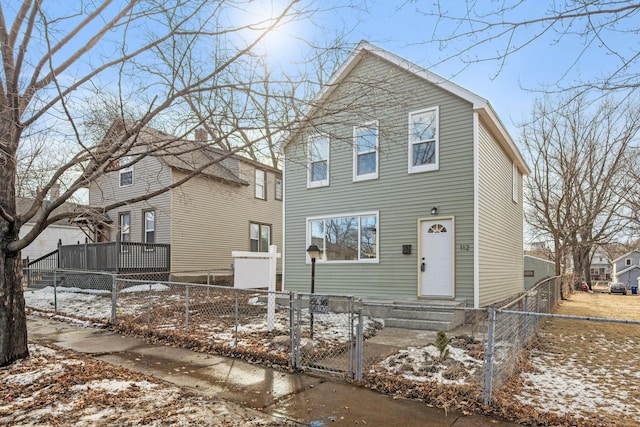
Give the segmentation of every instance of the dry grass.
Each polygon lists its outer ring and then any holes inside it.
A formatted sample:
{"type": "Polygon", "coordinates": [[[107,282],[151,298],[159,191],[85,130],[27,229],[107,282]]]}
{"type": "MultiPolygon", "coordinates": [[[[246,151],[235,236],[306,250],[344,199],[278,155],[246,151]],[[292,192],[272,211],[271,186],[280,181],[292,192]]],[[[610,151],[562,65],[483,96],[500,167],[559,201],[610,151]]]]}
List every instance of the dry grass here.
{"type": "MultiPolygon", "coordinates": [[[[551,319],[544,322],[538,336],[538,340],[530,355],[531,370],[525,370],[521,376],[520,392],[515,395],[516,400],[538,410],[564,415],[572,416],[588,425],[637,426],[640,422],[640,325],[584,320],[551,319]]],[[[589,293],[575,293],[568,301],[564,301],[558,310],[558,314],[598,318],[640,321],[640,297],[589,293]]]]}

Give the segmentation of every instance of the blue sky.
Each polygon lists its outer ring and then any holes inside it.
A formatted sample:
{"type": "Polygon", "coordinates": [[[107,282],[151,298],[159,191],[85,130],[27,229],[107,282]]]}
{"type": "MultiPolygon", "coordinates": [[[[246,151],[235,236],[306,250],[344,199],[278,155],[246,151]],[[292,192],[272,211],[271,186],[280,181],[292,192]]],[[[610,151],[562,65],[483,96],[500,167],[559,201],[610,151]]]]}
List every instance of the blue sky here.
{"type": "MultiPolygon", "coordinates": [[[[458,56],[443,63],[443,59],[455,55],[456,50],[473,42],[470,36],[448,44],[442,50],[439,43],[431,42],[434,34],[441,36],[454,31],[453,23],[442,23],[436,28],[437,20],[419,12],[433,10],[435,1],[407,1],[365,0],[359,8],[340,7],[323,13],[317,26],[304,26],[298,22],[286,30],[309,37],[323,32],[328,38],[332,32],[347,31],[349,42],[356,44],[359,40],[364,39],[424,67],[489,100],[514,139],[518,140],[517,124],[528,118],[534,99],[544,96],[541,91],[544,87],[557,88],[556,84],[560,79],[566,86],[598,76],[606,75],[616,69],[616,58],[609,54],[597,43],[590,46],[587,54],[576,60],[588,40],[579,35],[565,35],[559,38],[557,33],[549,32],[517,53],[509,56],[502,70],[498,61],[478,62],[467,64],[458,56]]],[[[515,21],[543,14],[546,2],[529,0],[507,18],[515,21]]],[[[505,42],[497,41],[472,51],[473,56],[491,56],[505,47],[505,42]]],[[[605,40],[621,49],[632,49],[624,35],[610,32],[605,40]]],[[[441,0],[451,14],[460,14],[466,2],[459,0],[441,0]]],[[[532,32],[542,27],[530,26],[521,33],[519,41],[528,40],[532,32]]],[[[476,2],[491,12],[490,8],[503,2],[476,2]]],[[[296,49],[291,49],[287,43],[281,44],[287,52],[295,61],[296,49]]],[[[319,4],[329,9],[332,1],[322,0],[319,4]]],[[[625,25],[639,27],[631,18],[625,25]]],[[[579,29],[579,23],[574,22],[571,30],[579,29]]],[[[346,3],[334,0],[333,3],[341,5],[346,3]]],[[[272,52],[277,56],[283,53],[272,52]]]]}

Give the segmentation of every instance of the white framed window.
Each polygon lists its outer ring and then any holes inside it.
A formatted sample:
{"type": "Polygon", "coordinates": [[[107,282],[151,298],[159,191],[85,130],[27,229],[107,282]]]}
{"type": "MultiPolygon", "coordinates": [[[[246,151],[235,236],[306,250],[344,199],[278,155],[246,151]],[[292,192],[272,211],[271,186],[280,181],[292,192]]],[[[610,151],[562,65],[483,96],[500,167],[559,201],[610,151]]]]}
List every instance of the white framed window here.
{"type": "Polygon", "coordinates": [[[512,199],[514,202],[518,202],[519,192],[519,172],[517,167],[515,163],[513,163],[512,166],[512,199]]]}
{"type": "Polygon", "coordinates": [[[353,172],[353,180],[358,181],[378,178],[378,122],[377,121],[354,127],[354,145],[353,172]]]}
{"type": "Polygon", "coordinates": [[[266,178],[266,171],[257,169],[255,171],[255,197],[259,199],[266,200],[266,188],[265,184],[266,178]]]}
{"type": "MultiPolygon", "coordinates": [[[[321,254],[318,261],[330,263],[377,263],[379,259],[378,252],[378,243],[379,229],[378,212],[366,212],[354,214],[344,214],[320,217],[307,218],[307,246],[314,243],[320,250],[321,254]]],[[[306,260],[310,262],[308,255],[306,260]]]]}
{"type": "MultiPolygon", "coordinates": [[[[119,214],[119,235],[121,243],[126,243],[131,241],[130,234],[131,216],[129,212],[123,212],[119,214]]],[[[128,252],[128,247],[129,246],[125,245],[121,247],[121,252],[128,252]]]]}
{"type": "Polygon", "coordinates": [[[155,210],[144,210],[143,213],[144,222],[143,239],[144,243],[155,243],[155,210]]]}
{"type": "Polygon", "coordinates": [[[626,258],[628,259],[625,259],[625,266],[631,266],[632,264],[632,260],[630,258],[626,258]]]}
{"type": "MultiPolygon", "coordinates": [[[[130,166],[123,168],[119,170],[119,187],[131,186],[133,183],[133,167],[131,164],[130,166]]],[[[129,157],[122,157],[119,162],[122,164],[128,164],[133,160],[129,157]]]]}
{"type": "Polygon", "coordinates": [[[282,200],[283,198],[283,182],[281,178],[276,178],[275,181],[275,199],[278,200],[282,200]]]}
{"type": "Polygon", "coordinates": [[[409,114],[409,122],[408,173],[414,173],[438,170],[439,166],[439,107],[432,107],[432,108],[416,111],[409,114]]]}
{"type": "Polygon", "coordinates": [[[270,245],[271,227],[269,224],[255,223],[251,222],[250,225],[250,251],[255,252],[268,252],[269,246],[270,245]]]}
{"type": "Polygon", "coordinates": [[[308,183],[307,187],[311,188],[329,185],[329,137],[325,135],[315,135],[309,138],[308,147],[308,183]]]}

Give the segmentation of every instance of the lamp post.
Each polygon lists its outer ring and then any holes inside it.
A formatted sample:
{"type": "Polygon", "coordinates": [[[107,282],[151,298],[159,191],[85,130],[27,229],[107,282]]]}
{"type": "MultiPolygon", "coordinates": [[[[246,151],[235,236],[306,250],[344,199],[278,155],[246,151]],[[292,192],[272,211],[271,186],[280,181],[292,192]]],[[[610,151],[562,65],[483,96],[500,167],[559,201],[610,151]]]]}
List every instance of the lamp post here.
{"type": "MultiPolygon", "coordinates": [[[[320,255],[320,250],[315,244],[311,244],[306,250],[311,260],[312,265],[311,276],[311,294],[314,294],[315,288],[315,264],[316,260],[320,255]]],[[[314,316],[313,307],[310,299],[310,338],[313,339],[314,331],[314,316]]]]}

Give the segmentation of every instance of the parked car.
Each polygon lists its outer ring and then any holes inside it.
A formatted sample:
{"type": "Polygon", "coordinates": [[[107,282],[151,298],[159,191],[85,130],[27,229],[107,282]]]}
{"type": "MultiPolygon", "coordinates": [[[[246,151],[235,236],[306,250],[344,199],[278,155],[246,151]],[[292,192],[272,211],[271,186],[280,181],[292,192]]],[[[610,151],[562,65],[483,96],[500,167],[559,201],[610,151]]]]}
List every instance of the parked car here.
{"type": "Polygon", "coordinates": [[[611,282],[605,281],[596,281],[592,286],[592,291],[595,292],[608,293],[610,290],[610,286],[611,282]]]}
{"type": "Polygon", "coordinates": [[[623,283],[611,283],[609,287],[609,293],[611,294],[616,293],[620,293],[624,295],[628,294],[627,293],[627,288],[625,284],[623,283]]]}

